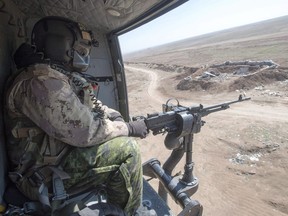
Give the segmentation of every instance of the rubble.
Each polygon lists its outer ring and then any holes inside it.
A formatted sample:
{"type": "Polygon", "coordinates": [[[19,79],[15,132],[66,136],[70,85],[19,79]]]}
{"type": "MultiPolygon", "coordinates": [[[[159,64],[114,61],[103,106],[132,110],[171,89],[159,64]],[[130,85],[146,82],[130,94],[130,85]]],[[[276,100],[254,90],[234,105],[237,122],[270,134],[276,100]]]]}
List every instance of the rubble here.
{"type": "Polygon", "coordinates": [[[264,89],[266,88],[262,85],[260,86],[258,86],[254,88],[254,90],[261,91],[261,95],[266,95],[279,97],[283,96],[282,93],[281,94],[278,90],[277,92],[269,90],[270,89],[264,89]]]}
{"type": "Polygon", "coordinates": [[[167,72],[185,73],[193,73],[199,69],[199,68],[184,66],[175,65],[163,64],[157,63],[153,63],[137,62],[138,63],[130,62],[126,62],[124,63],[128,65],[131,64],[135,64],[153,69],[159,70],[167,72]]]}
{"type": "Polygon", "coordinates": [[[264,85],[272,83],[276,81],[283,82],[284,89],[285,85],[284,81],[285,82],[288,78],[288,69],[282,67],[271,60],[257,61],[252,61],[248,60],[246,61],[227,61],[222,64],[214,64],[210,66],[200,67],[196,72],[190,73],[186,73],[186,77],[182,77],[176,88],[180,90],[206,91],[215,92],[226,91],[247,90],[254,89],[261,92],[263,94],[270,96],[283,97],[283,93],[271,90],[271,91],[264,88],[264,85]]]}
{"type": "Polygon", "coordinates": [[[261,67],[268,66],[270,68],[277,68],[279,65],[271,60],[257,61],[245,60],[247,61],[227,61],[222,64],[214,64],[209,67],[213,68],[225,66],[237,66],[241,65],[254,66],[261,67]]]}
{"type": "Polygon", "coordinates": [[[258,162],[260,158],[263,155],[260,153],[246,154],[237,153],[235,157],[228,160],[231,162],[237,164],[242,164],[254,162],[258,162]]]}

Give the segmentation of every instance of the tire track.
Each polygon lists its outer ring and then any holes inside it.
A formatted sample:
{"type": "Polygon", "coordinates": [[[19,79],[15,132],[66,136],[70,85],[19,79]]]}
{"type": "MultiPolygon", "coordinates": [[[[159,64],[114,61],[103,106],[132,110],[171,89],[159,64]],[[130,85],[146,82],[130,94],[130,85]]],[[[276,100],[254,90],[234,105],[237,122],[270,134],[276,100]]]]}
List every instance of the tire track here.
{"type": "Polygon", "coordinates": [[[157,73],[154,72],[150,70],[136,67],[130,66],[125,66],[127,69],[142,73],[146,73],[149,77],[150,81],[147,91],[148,95],[149,95],[150,99],[157,103],[161,105],[164,101],[165,99],[163,98],[166,98],[157,91],[158,83],[158,77],[157,73]]]}

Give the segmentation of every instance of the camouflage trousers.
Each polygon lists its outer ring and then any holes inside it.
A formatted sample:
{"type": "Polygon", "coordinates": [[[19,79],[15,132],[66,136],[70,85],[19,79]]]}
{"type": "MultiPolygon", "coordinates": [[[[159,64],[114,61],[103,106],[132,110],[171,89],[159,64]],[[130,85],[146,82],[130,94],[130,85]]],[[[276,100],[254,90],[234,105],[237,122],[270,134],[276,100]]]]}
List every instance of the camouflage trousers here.
{"type": "Polygon", "coordinates": [[[105,183],[107,190],[108,201],[122,208],[128,215],[132,215],[135,210],[140,206],[142,197],[142,169],[140,152],[138,144],[133,138],[127,137],[119,137],[113,139],[98,146],[83,148],[76,148],[71,151],[62,163],[63,170],[68,173],[71,177],[70,179],[64,181],[65,188],[85,188],[88,186],[98,186],[105,183]]]}

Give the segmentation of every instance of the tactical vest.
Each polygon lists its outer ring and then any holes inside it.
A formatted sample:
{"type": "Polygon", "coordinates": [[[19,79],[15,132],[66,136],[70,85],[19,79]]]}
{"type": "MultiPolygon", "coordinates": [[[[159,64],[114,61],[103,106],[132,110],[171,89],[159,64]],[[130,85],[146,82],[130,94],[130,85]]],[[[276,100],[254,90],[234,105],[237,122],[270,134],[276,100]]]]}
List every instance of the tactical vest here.
{"type": "MultiPolygon", "coordinates": [[[[7,146],[8,154],[10,161],[10,171],[9,176],[12,182],[16,184],[19,190],[31,200],[38,200],[45,205],[50,206],[50,200],[61,200],[67,197],[62,180],[70,177],[58,167],[65,156],[73,147],[49,136],[40,128],[31,121],[31,120],[21,113],[14,107],[9,104],[9,97],[11,100],[11,90],[20,83],[33,77],[45,74],[46,71],[38,73],[33,65],[31,66],[17,76],[7,93],[7,112],[6,116],[7,146]]],[[[94,94],[94,91],[96,83],[90,83],[78,73],[66,73],[55,66],[53,68],[63,73],[68,77],[71,87],[82,103],[90,107],[98,118],[104,115],[94,94]]],[[[47,64],[47,69],[51,69],[47,64]]]]}

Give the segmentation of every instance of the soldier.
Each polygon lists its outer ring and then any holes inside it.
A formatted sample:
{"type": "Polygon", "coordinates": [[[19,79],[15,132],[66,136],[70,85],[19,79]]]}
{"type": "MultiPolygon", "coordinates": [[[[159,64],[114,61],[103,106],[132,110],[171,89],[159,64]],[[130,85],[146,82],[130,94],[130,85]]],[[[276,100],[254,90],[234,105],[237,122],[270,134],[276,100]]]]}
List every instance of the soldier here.
{"type": "Polygon", "coordinates": [[[82,26],[75,22],[65,18],[55,17],[45,17],[36,23],[32,31],[32,46],[24,44],[18,49],[15,55],[15,62],[20,71],[7,92],[7,97],[6,101],[7,113],[8,142],[7,146],[11,166],[9,176],[23,194],[31,200],[38,200],[49,209],[52,201],[64,201],[71,193],[87,191],[104,184],[109,202],[123,209],[127,215],[132,215],[141,203],[142,191],[142,173],[140,153],[136,142],[132,137],[139,137],[144,138],[148,132],[144,121],[139,121],[126,123],[119,112],[103,105],[93,94],[93,85],[82,73],[89,67],[90,52],[93,41],[91,33],[82,26]]]}

